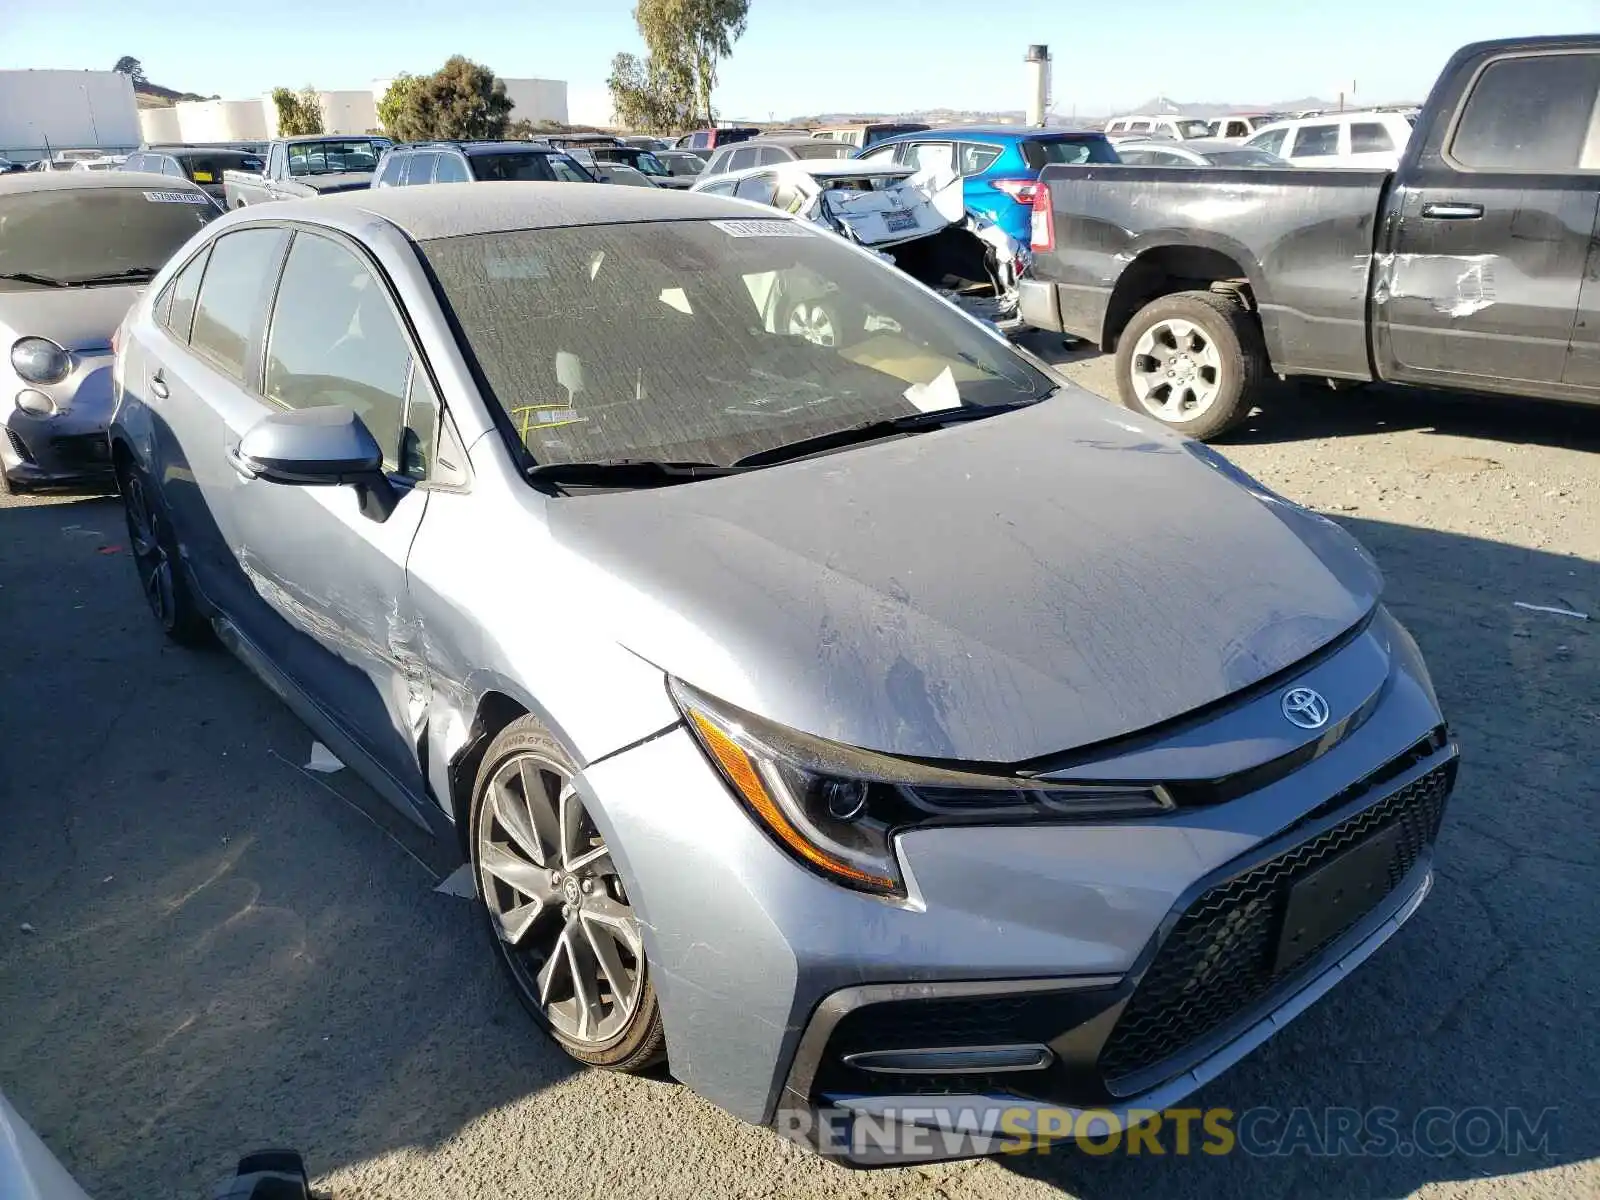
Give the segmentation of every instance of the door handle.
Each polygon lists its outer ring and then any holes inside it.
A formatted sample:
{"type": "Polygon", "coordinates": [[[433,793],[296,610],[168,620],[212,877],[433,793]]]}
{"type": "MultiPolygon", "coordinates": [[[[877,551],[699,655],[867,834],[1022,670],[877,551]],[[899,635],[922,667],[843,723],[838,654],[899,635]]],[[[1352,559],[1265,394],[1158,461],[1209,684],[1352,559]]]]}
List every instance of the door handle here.
{"type": "Polygon", "coordinates": [[[149,380],[149,390],[158,398],[165,399],[169,397],[169,390],[164,380],[162,373],[159,369],[149,380]]]}
{"type": "Polygon", "coordinates": [[[1470,220],[1483,218],[1484,212],[1483,204],[1459,202],[1434,202],[1424,204],[1420,213],[1424,218],[1446,220],[1470,220]]]}

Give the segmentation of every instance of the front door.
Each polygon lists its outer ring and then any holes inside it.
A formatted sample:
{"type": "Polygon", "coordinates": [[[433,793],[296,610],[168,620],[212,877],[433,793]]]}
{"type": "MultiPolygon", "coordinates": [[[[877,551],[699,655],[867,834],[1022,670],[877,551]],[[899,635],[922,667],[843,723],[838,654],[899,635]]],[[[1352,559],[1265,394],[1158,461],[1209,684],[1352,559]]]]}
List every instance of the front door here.
{"type": "Polygon", "coordinates": [[[406,558],[428,502],[428,491],[413,486],[422,467],[407,426],[424,424],[406,410],[416,375],[418,393],[432,397],[382,276],[352,244],[302,229],[293,236],[264,335],[261,374],[248,403],[227,415],[217,456],[226,463],[246,430],[272,411],[342,404],[358,414],[384,449],[386,468],[402,498],[383,522],[364,514],[357,491],[350,487],[303,487],[249,479],[229,465],[230,491],[224,504],[229,543],[258,600],[246,633],[322,710],[363,748],[408,798],[420,799],[425,793],[416,751],[428,700],[416,623],[406,586],[406,558]]]}
{"type": "Polygon", "coordinates": [[[1389,245],[1375,272],[1375,332],[1380,368],[1388,379],[1512,392],[1561,386],[1599,201],[1600,186],[1583,157],[1593,151],[1591,126],[1600,84],[1600,53],[1562,52],[1492,57],[1476,75],[1443,143],[1430,133],[1387,234],[1389,245]]]}

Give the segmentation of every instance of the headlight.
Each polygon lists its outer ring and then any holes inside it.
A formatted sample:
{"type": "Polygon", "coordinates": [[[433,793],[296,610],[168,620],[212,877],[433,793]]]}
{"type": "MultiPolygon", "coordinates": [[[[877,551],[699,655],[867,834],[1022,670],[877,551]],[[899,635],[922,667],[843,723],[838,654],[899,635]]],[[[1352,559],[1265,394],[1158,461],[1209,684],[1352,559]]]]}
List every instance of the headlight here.
{"type": "Polygon", "coordinates": [[[783,727],[712,698],[675,679],[671,689],[701,747],[759,824],[789,853],[834,881],[878,893],[904,893],[904,883],[892,842],[893,834],[907,827],[934,824],[991,823],[1001,820],[1058,820],[1118,814],[1151,814],[1172,808],[1172,798],[1160,786],[1061,784],[1022,774],[990,774],[951,769],[846,746],[783,727]]]}
{"type": "Polygon", "coordinates": [[[70,356],[63,348],[48,339],[37,337],[24,337],[14,344],[11,351],[11,362],[18,375],[27,382],[37,384],[51,384],[59,382],[69,373],[71,366],[70,356]]]}

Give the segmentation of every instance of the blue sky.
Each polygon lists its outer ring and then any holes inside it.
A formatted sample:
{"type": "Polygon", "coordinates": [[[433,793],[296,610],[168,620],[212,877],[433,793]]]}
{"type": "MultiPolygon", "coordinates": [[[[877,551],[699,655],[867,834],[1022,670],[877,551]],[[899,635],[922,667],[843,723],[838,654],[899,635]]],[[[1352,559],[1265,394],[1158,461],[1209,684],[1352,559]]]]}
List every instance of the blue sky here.
{"type": "MultiPolygon", "coordinates": [[[[1101,116],[1158,94],[1194,102],[1266,103],[1314,94],[1331,99],[1340,80],[1355,80],[1360,102],[1420,99],[1450,52],[1467,40],[1528,34],[1593,31],[1600,27],[1598,0],[1460,0],[1444,5],[1412,0],[1342,0],[1338,4],[1154,0],[1085,4],[1080,0],[753,0],[749,30],[722,71],[715,102],[724,116],[762,118],[831,110],[895,110],[927,107],[1022,108],[1025,102],[1022,57],[1029,42],[1046,42],[1053,52],[1055,110],[1101,116]]],[[[576,119],[594,119],[612,54],[640,48],[628,0],[134,0],[0,0],[0,68],[109,68],[123,53],[139,57],[153,81],[184,90],[242,99],[279,85],[358,89],[402,71],[429,72],[457,51],[487,64],[503,76],[566,79],[576,119]]]]}

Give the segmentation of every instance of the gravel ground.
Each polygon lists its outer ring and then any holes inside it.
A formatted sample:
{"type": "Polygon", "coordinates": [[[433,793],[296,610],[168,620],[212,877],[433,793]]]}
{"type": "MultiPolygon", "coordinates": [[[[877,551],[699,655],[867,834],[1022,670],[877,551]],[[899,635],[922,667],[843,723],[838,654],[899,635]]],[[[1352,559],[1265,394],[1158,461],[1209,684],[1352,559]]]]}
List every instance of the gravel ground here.
{"type": "MultiPolygon", "coordinates": [[[[149,626],[132,581],[118,508],[104,499],[59,497],[0,506],[0,656],[0,1086],[100,1200],[201,1196],[243,1150],[295,1145],[340,1198],[619,1196],[939,1198],[1294,1197],[1563,1197],[1600,1195],[1600,1050],[1596,1044],[1597,826],[1594,779],[1600,766],[1600,414],[1524,402],[1466,403],[1428,394],[1286,390],[1221,449],[1274,489],[1339,518],[1380,556],[1391,604],[1421,641],[1465,751],[1462,774],[1441,841],[1438,887],[1416,918],[1347,984],[1198,1098],[1202,1106],[1392,1106],[1408,1118],[1431,1105],[1558,1110],[1545,1154],[1157,1159],[1072,1153],[859,1174],[831,1166],[735,1121],[671,1082],[579,1072],[533,1033],[492,967],[468,902],[434,893],[438,864],[349,774],[308,775],[309,733],[230,658],[167,647],[149,626]],[[1590,614],[1588,621],[1515,607],[1518,601],[1590,614]]],[[[1091,390],[1110,391],[1105,360],[1058,353],[1067,370],[1091,390]]]]}

